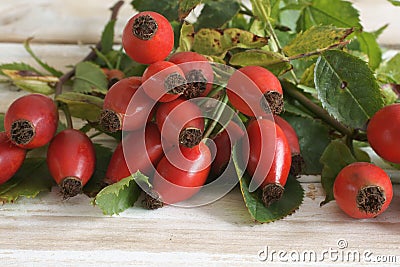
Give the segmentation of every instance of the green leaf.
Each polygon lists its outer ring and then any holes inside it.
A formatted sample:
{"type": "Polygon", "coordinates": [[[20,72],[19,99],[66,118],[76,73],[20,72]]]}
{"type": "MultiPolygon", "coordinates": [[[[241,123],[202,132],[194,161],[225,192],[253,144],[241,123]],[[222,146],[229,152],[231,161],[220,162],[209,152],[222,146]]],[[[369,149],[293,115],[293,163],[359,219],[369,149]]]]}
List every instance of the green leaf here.
{"type": "Polygon", "coordinates": [[[270,19],[271,11],[271,1],[269,0],[250,0],[250,1],[252,5],[252,9],[254,16],[261,20],[265,22],[270,19]]]}
{"type": "Polygon", "coordinates": [[[104,180],[107,169],[113,153],[110,148],[94,143],[95,150],[96,156],[96,168],[94,173],[87,184],[83,188],[83,192],[90,197],[94,197],[103,189],[104,185],[104,180]]]}
{"type": "Polygon", "coordinates": [[[32,39],[33,38],[28,38],[24,43],[24,47],[25,49],[38,64],[52,75],[57,77],[61,77],[63,74],[62,72],[52,67],[46,63],[44,62],[39,58],[36,55],[33,51],[30,46],[30,42],[32,39]]]}
{"type": "Polygon", "coordinates": [[[378,70],[378,73],[387,77],[390,81],[392,83],[400,84],[400,53],[397,53],[396,55],[392,57],[389,61],[385,62],[378,70]]]}
{"type": "Polygon", "coordinates": [[[222,56],[229,50],[235,48],[260,48],[264,46],[268,43],[268,38],[262,37],[257,36],[249,32],[242,30],[234,28],[229,28],[221,31],[213,29],[202,29],[196,33],[194,37],[193,50],[201,54],[208,55],[215,55],[222,56]]]}
{"type": "Polygon", "coordinates": [[[149,185],[148,178],[139,172],[139,171],[126,178],[125,178],[118,182],[108,186],[101,190],[96,196],[93,202],[96,205],[102,210],[104,215],[111,215],[118,214],[123,211],[133,206],[139,197],[142,189],[138,185],[138,183],[145,183],[149,185]]]}
{"type": "Polygon", "coordinates": [[[182,25],[180,32],[179,45],[177,52],[184,51],[191,51],[193,45],[194,39],[194,29],[193,25],[186,22],[185,21],[182,25]]]}
{"type": "Polygon", "coordinates": [[[182,20],[198,5],[203,1],[199,0],[179,0],[179,10],[178,8],[179,19],[182,20]]]}
{"type": "MultiPolygon", "coordinates": [[[[347,146],[340,140],[333,140],[327,147],[321,157],[320,161],[324,166],[322,171],[321,178],[321,183],[325,191],[326,195],[325,200],[320,204],[323,205],[334,199],[333,191],[333,187],[336,177],[341,170],[348,165],[354,162],[359,161],[352,153],[348,146],[347,146]]],[[[360,157],[360,159],[365,159],[365,157],[360,157]]]]}
{"type": "Polygon", "coordinates": [[[48,95],[54,93],[54,84],[59,81],[57,77],[53,76],[43,76],[35,72],[28,70],[12,70],[2,69],[2,72],[6,75],[11,79],[15,86],[19,87],[19,88],[32,93],[37,93],[44,94],[48,95]]]}
{"type": "Polygon", "coordinates": [[[40,192],[50,191],[52,187],[55,183],[47,169],[46,158],[26,158],[22,166],[12,178],[8,181],[0,186],[0,202],[5,203],[15,202],[19,197],[33,198],[37,196],[40,192]]]}
{"type": "Polygon", "coordinates": [[[101,38],[101,51],[104,55],[105,54],[111,51],[114,43],[114,31],[116,20],[110,20],[106,25],[102,33],[101,38]]]}
{"type": "Polygon", "coordinates": [[[56,96],[56,100],[61,102],[67,104],[70,112],[73,117],[79,118],[90,121],[97,121],[99,118],[102,110],[103,104],[103,99],[98,97],[74,92],[66,92],[56,96]]]}
{"type": "Polygon", "coordinates": [[[315,64],[313,64],[305,70],[302,75],[300,80],[300,84],[303,85],[310,87],[315,87],[314,78],[314,76],[315,64]]]}
{"type": "Polygon", "coordinates": [[[255,65],[265,67],[273,73],[278,76],[290,70],[292,66],[287,58],[278,53],[269,51],[257,50],[248,50],[250,51],[241,52],[234,54],[231,58],[229,62],[231,65],[238,66],[244,66],[255,65]]]}
{"type": "Polygon", "coordinates": [[[312,26],[312,27],[303,32],[299,33],[287,46],[283,47],[283,51],[287,56],[291,56],[308,54],[313,52],[320,51],[340,45],[347,36],[353,32],[353,29],[338,28],[331,26],[312,26]]]}
{"type": "Polygon", "coordinates": [[[218,1],[208,1],[205,3],[200,15],[199,16],[195,25],[196,30],[203,28],[220,28],[237,14],[240,8],[239,3],[235,0],[220,0],[218,1]]]}
{"type": "Polygon", "coordinates": [[[21,62],[13,62],[15,63],[10,63],[0,64],[0,74],[3,75],[7,75],[1,70],[5,69],[6,70],[25,71],[29,71],[37,74],[42,75],[38,70],[31,66],[25,63],[21,62]]]}
{"type": "Polygon", "coordinates": [[[73,91],[81,93],[86,93],[95,92],[105,94],[107,93],[107,89],[108,83],[107,79],[104,73],[99,66],[93,63],[85,61],[86,62],[81,62],[76,65],[75,74],[75,78],[73,84],[73,91]]]}
{"type": "Polygon", "coordinates": [[[178,12],[179,1],[163,0],[133,0],[131,3],[134,9],[138,11],[149,11],[149,10],[160,13],[164,16],[170,21],[179,19],[178,12]]]}
{"type": "Polygon", "coordinates": [[[381,62],[382,58],[382,52],[380,47],[377,41],[377,37],[373,34],[368,32],[362,32],[357,34],[357,39],[360,45],[360,47],[361,51],[367,55],[369,59],[368,62],[370,68],[374,70],[374,69],[378,68],[381,62]]]}
{"type": "Polygon", "coordinates": [[[337,27],[348,28],[353,28],[362,29],[360,22],[358,10],[353,7],[352,3],[342,0],[315,0],[305,5],[301,12],[300,16],[297,22],[297,33],[308,29],[313,26],[326,25],[332,25],[337,27]]]}
{"type": "Polygon", "coordinates": [[[332,51],[325,51],[318,59],[315,69],[315,83],[319,98],[324,108],[334,117],[341,122],[350,127],[364,129],[368,121],[378,110],[384,106],[383,98],[375,78],[372,72],[365,63],[365,62],[358,58],[342,51],[332,51]]]}
{"type": "Polygon", "coordinates": [[[323,167],[319,160],[324,151],[330,142],[329,133],[330,129],[318,121],[312,118],[308,117],[304,117],[290,115],[285,112],[282,116],[288,121],[295,130],[298,136],[299,140],[300,150],[305,162],[305,168],[301,174],[312,174],[316,175],[321,173],[323,167]]]}
{"type": "Polygon", "coordinates": [[[0,132],[4,132],[5,131],[4,126],[4,118],[5,114],[4,113],[0,113],[0,132]]]}
{"type": "Polygon", "coordinates": [[[387,0],[395,6],[400,6],[400,0],[387,0]]]}
{"type": "Polygon", "coordinates": [[[302,204],[304,196],[304,191],[298,180],[294,177],[290,175],[286,183],[285,188],[284,194],[280,200],[271,204],[268,208],[264,206],[261,199],[260,190],[257,190],[251,193],[249,191],[250,176],[249,178],[246,174],[240,181],[240,186],[243,197],[247,208],[252,218],[259,222],[264,223],[272,222],[283,218],[294,213],[299,207],[302,204]]]}

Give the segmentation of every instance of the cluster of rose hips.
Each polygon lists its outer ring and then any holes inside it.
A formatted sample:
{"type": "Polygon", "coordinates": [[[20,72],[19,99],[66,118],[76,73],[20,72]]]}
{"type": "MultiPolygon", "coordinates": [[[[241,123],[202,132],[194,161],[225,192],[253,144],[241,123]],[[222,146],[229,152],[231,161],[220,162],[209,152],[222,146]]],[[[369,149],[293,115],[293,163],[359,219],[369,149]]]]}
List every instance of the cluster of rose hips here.
{"type": "Polygon", "coordinates": [[[91,141],[83,132],[72,129],[63,130],[56,134],[59,119],[57,107],[52,99],[46,96],[39,94],[29,94],[19,98],[12,103],[5,114],[4,123],[5,132],[0,133],[0,163],[2,171],[0,178],[0,184],[4,183],[12,177],[22,165],[26,157],[27,150],[38,148],[46,145],[50,142],[47,152],[47,164],[50,172],[55,181],[60,185],[64,197],[71,197],[81,192],[82,186],[85,185],[92,175],[95,167],[95,156],[94,147],[91,141]]]}
{"type": "Polygon", "coordinates": [[[148,66],[141,77],[128,77],[120,80],[111,87],[105,97],[100,120],[100,124],[105,131],[114,132],[122,130],[124,134],[123,138],[116,148],[109,164],[106,176],[106,183],[114,183],[139,171],[151,177],[152,191],[146,196],[145,204],[150,208],[155,208],[165,204],[172,204],[188,199],[198,192],[206,182],[217,177],[224,171],[231,157],[231,147],[246,135],[249,142],[243,142],[241,149],[248,160],[247,171],[263,189],[263,202],[267,206],[281,197],[291,168],[293,173],[298,173],[298,168],[302,163],[297,135],[288,122],[278,116],[283,107],[283,92],[279,79],[266,69],[256,66],[247,66],[236,71],[230,76],[224,89],[231,105],[250,119],[245,130],[231,120],[212,138],[217,150],[214,157],[204,141],[205,119],[200,106],[193,100],[208,96],[213,87],[214,73],[212,64],[202,55],[195,52],[176,52],[170,55],[174,42],[173,30],[167,19],[155,12],[140,12],[131,18],[125,26],[122,37],[123,46],[127,54],[134,60],[148,66]]]}

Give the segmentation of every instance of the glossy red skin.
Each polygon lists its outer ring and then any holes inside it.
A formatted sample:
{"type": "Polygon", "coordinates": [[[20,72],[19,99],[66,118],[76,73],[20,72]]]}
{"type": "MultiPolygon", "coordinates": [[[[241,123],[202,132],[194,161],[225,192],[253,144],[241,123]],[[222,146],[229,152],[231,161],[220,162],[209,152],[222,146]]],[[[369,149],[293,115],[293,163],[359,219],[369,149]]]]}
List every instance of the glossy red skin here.
{"type": "Polygon", "coordinates": [[[168,75],[174,73],[178,73],[184,78],[185,76],[181,68],[180,68],[175,64],[171,62],[165,61],[158,61],[148,66],[144,72],[142,76],[143,82],[143,88],[146,94],[151,98],[156,101],[163,102],[169,102],[173,100],[178,98],[181,94],[174,94],[168,93],[166,88],[164,86],[164,82],[168,75]]]}
{"type": "Polygon", "coordinates": [[[147,121],[151,119],[149,116],[154,102],[139,88],[141,84],[141,77],[128,77],[119,81],[112,86],[107,93],[104,99],[103,110],[111,110],[117,113],[121,116],[122,128],[127,131],[131,131],[143,128],[147,121]],[[134,101],[131,100],[135,95],[134,101]],[[129,116],[125,115],[129,114],[129,116]]]}
{"type": "Polygon", "coordinates": [[[66,129],[57,134],[50,143],[47,153],[47,164],[51,175],[58,184],[62,182],[64,178],[70,177],[74,177],[82,181],[82,187],[88,182],[94,172],[96,160],[94,146],[90,139],[81,131],[73,129],[66,129]]]}
{"type": "Polygon", "coordinates": [[[5,130],[9,139],[11,139],[11,127],[13,122],[22,119],[30,121],[35,129],[35,134],[33,139],[28,144],[15,144],[18,146],[25,149],[32,149],[46,145],[53,137],[56,132],[58,124],[58,110],[52,99],[44,95],[38,94],[28,94],[17,99],[12,103],[5,114],[4,123],[5,130]]]}
{"type": "Polygon", "coordinates": [[[199,96],[207,96],[211,90],[213,85],[214,75],[212,67],[207,58],[200,54],[195,52],[189,51],[184,51],[182,52],[178,52],[173,54],[169,59],[169,61],[174,63],[180,67],[184,71],[185,75],[192,70],[201,70],[204,76],[207,80],[206,90],[199,96]]]}
{"type": "Polygon", "coordinates": [[[231,104],[238,110],[244,114],[250,116],[261,115],[265,112],[260,108],[261,95],[269,91],[275,91],[281,94],[283,94],[282,88],[280,82],[276,76],[265,68],[257,66],[247,66],[239,69],[232,75],[227,84],[227,95],[231,104]],[[249,80],[243,78],[244,74],[249,80]],[[257,89],[253,89],[255,85],[257,89]]]}
{"type": "Polygon", "coordinates": [[[370,163],[362,162],[357,162],[349,165],[342,169],[337,176],[334,183],[333,191],[336,202],[341,209],[342,210],[351,217],[356,218],[372,218],[384,212],[389,206],[393,196],[393,191],[391,182],[389,176],[379,167],[370,163]],[[380,186],[384,191],[386,199],[385,203],[382,206],[381,210],[377,214],[363,212],[357,207],[356,198],[358,191],[366,186],[380,186]]]}
{"type": "Polygon", "coordinates": [[[244,136],[244,132],[234,121],[230,121],[224,130],[217,135],[213,138],[216,148],[216,154],[211,166],[211,173],[215,176],[220,175],[224,170],[229,162],[231,155],[231,151],[234,144],[244,136]]]}
{"type": "Polygon", "coordinates": [[[146,12],[141,12],[130,18],[123,29],[122,38],[122,42],[125,52],[135,61],[142,64],[151,64],[158,61],[164,60],[172,50],[174,45],[174,33],[171,25],[165,17],[158,13],[150,11],[144,11],[146,12]],[[136,18],[143,15],[149,15],[155,19],[158,25],[157,33],[149,40],[142,40],[136,37],[132,32],[133,23],[136,18]]]}
{"type": "Polygon", "coordinates": [[[182,130],[186,128],[195,128],[200,129],[203,133],[204,129],[204,120],[201,109],[194,103],[189,101],[182,98],[179,98],[167,103],[160,103],[156,111],[156,123],[160,131],[162,136],[169,142],[176,145],[179,139],[179,135],[182,130]],[[170,115],[171,111],[174,114],[170,115]]]}
{"type": "Polygon", "coordinates": [[[300,153],[300,147],[298,137],[296,132],[292,126],[286,120],[281,117],[277,115],[274,115],[274,120],[277,125],[282,129],[289,143],[290,148],[292,155],[299,155],[300,153]]]}
{"type": "Polygon", "coordinates": [[[368,124],[367,129],[367,135],[368,141],[370,145],[377,154],[384,159],[391,162],[400,164],[400,104],[392,104],[381,109],[373,115],[368,124]]]}
{"type": "Polygon", "coordinates": [[[0,185],[4,183],[10,179],[19,169],[23,163],[26,155],[26,150],[14,145],[8,138],[6,132],[0,132],[0,171],[1,169],[0,176],[0,185]]]}
{"type": "Polygon", "coordinates": [[[190,198],[198,192],[204,184],[210,171],[211,159],[211,154],[209,149],[202,141],[200,144],[191,148],[183,147],[176,147],[167,153],[172,157],[173,164],[164,156],[158,164],[157,169],[152,182],[153,188],[161,197],[162,201],[166,204],[172,204],[183,201],[190,198]],[[184,160],[180,159],[183,154],[184,160]],[[178,153],[180,148],[182,154],[178,153]]]}
{"type": "Polygon", "coordinates": [[[291,153],[289,144],[284,133],[279,126],[274,123],[273,121],[265,119],[257,119],[250,122],[247,127],[247,132],[249,140],[249,147],[243,144],[243,151],[245,156],[248,152],[249,158],[247,168],[248,173],[263,187],[269,184],[279,184],[283,186],[285,185],[290,171],[291,163],[291,153]],[[275,139],[275,143],[270,141],[275,139]]]}
{"type": "Polygon", "coordinates": [[[148,123],[145,128],[145,133],[141,130],[135,131],[130,133],[126,136],[124,136],[124,141],[119,143],[116,148],[109,163],[106,174],[106,180],[112,183],[117,182],[124,178],[125,178],[138,171],[148,176],[152,175],[157,164],[163,156],[163,151],[161,143],[161,137],[157,126],[153,123],[148,123]],[[143,134],[144,136],[144,143],[137,140],[143,140],[143,134]]]}

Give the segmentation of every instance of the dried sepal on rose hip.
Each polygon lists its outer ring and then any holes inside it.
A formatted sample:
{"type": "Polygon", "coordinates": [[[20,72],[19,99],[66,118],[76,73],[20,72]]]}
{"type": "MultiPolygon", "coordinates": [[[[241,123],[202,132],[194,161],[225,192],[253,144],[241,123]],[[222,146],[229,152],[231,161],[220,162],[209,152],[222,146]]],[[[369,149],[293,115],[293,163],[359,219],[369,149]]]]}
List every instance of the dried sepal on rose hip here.
{"type": "Polygon", "coordinates": [[[179,144],[183,146],[192,147],[197,145],[202,141],[204,130],[204,118],[201,110],[194,102],[181,98],[179,98],[169,102],[159,104],[156,111],[156,122],[161,134],[170,144],[175,145],[179,144]]]}
{"type": "Polygon", "coordinates": [[[248,160],[246,170],[259,185],[260,183],[262,190],[262,198],[263,204],[267,207],[282,197],[284,192],[284,187],[288,178],[291,165],[291,153],[289,144],[284,133],[279,126],[275,124],[272,120],[266,119],[253,119],[247,126],[247,130],[248,142],[242,142],[243,154],[244,158],[248,157],[248,160]]]}
{"type": "Polygon", "coordinates": [[[132,77],[124,78],[113,85],[106,94],[103,104],[103,109],[100,115],[99,123],[103,130],[107,132],[116,132],[123,129],[131,131],[143,128],[146,123],[150,118],[149,117],[154,102],[139,88],[141,84],[141,77],[136,77],[132,77]]]}
{"type": "Polygon", "coordinates": [[[158,164],[152,182],[153,187],[148,193],[143,201],[143,205],[149,209],[154,209],[159,208],[166,204],[174,204],[189,199],[197,193],[205,183],[210,172],[211,160],[211,153],[207,145],[202,142],[191,148],[181,146],[175,147],[166,153],[168,154],[162,158],[158,164]]]}
{"type": "Polygon", "coordinates": [[[142,76],[143,89],[146,94],[151,98],[156,101],[163,102],[169,102],[174,100],[182,95],[185,90],[186,86],[186,81],[185,76],[181,68],[175,64],[171,62],[167,61],[158,61],[148,66],[144,72],[142,76]]]}
{"type": "Polygon", "coordinates": [[[15,173],[19,170],[23,163],[25,159],[26,155],[26,150],[15,145],[10,141],[5,132],[0,132],[0,171],[1,169],[0,176],[0,185],[12,178],[15,173]]]}
{"type": "Polygon", "coordinates": [[[335,200],[341,210],[351,217],[356,218],[370,218],[375,217],[384,212],[389,206],[393,196],[393,192],[391,180],[384,170],[374,164],[363,162],[356,162],[344,167],[339,173],[334,181],[333,190],[335,200]]]}
{"type": "Polygon", "coordinates": [[[268,70],[262,67],[256,66],[247,66],[241,68],[234,72],[228,81],[227,87],[227,93],[230,103],[238,110],[244,114],[250,116],[260,116],[262,112],[267,113],[280,114],[283,110],[283,91],[280,82],[276,76],[268,70]]]}
{"type": "Polygon", "coordinates": [[[304,158],[302,157],[300,149],[299,140],[296,132],[292,126],[286,120],[281,117],[277,115],[274,115],[274,120],[275,122],[283,131],[284,132],[289,144],[292,156],[292,162],[290,170],[290,172],[293,176],[297,177],[301,173],[304,168],[305,164],[304,158]]]}
{"type": "Polygon", "coordinates": [[[66,129],[57,134],[50,143],[46,158],[49,171],[53,178],[59,186],[64,199],[75,196],[82,192],[82,188],[89,180],[94,172],[96,160],[95,151],[93,144],[89,137],[81,131],[73,129],[66,129]]]}
{"type": "Polygon", "coordinates": [[[400,164],[400,104],[392,104],[384,107],[374,114],[368,123],[367,130],[367,135],[368,141],[370,145],[377,154],[384,159],[393,163],[400,164]]]}
{"type": "Polygon", "coordinates": [[[53,137],[56,132],[59,117],[57,108],[53,100],[45,95],[37,94],[28,94],[17,99],[12,103],[6,112],[4,119],[4,125],[7,135],[11,142],[20,147],[26,149],[32,149],[46,145],[53,137]]]}
{"type": "Polygon", "coordinates": [[[211,90],[213,85],[214,75],[213,70],[211,65],[208,61],[206,57],[198,53],[190,51],[185,51],[183,52],[178,52],[173,54],[168,60],[173,63],[179,66],[183,71],[185,75],[187,81],[187,85],[185,90],[183,94],[185,98],[189,99],[201,96],[207,96],[211,90]]]}
{"type": "Polygon", "coordinates": [[[122,42],[124,49],[128,55],[130,57],[135,61],[142,64],[151,64],[155,62],[164,60],[172,50],[174,45],[174,33],[171,25],[165,17],[158,13],[150,11],[143,11],[145,12],[140,12],[131,18],[129,20],[124,27],[122,35],[122,42]]]}

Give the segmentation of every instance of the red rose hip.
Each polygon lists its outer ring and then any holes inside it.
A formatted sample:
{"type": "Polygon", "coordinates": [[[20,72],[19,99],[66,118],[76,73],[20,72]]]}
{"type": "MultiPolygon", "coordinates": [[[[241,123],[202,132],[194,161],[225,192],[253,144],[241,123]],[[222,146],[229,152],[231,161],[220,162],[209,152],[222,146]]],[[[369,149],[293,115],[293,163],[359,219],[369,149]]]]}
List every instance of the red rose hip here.
{"type": "Polygon", "coordinates": [[[47,153],[47,163],[50,173],[61,189],[64,198],[69,198],[81,193],[83,187],[89,180],[94,172],[96,159],[95,154],[95,150],[92,141],[83,132],[73,129],[66,129],[57,134],[50,143],[47,153]]]}
{"type": "Polygon", "coordinates": [[[46,96],[39,94],[29,94],[16,99],[10,106],[5,114],[4,123],[5,130],[9,139],[16,145],[25,149],[33,149],[47,144],[53,137],[57,129],[58,123],[58,111],[52,99],[46,96]]]}
{"type": "Polygon", "coordinates": [[[26,155],[26,150],[15,145],[9,140],[5,132],[0,132],[0,171],[1,169],[0,176],[0,185],[7,181],[16,173],[23,163],[26,155]]]}

